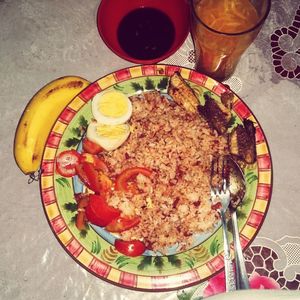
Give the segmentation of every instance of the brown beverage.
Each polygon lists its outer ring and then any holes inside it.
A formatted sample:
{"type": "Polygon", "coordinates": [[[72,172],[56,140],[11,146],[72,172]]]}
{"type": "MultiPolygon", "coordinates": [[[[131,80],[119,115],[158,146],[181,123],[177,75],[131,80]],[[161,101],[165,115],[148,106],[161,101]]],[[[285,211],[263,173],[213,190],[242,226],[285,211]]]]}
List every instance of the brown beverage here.
{"type": "Polygon", "coordinates": [[[262,0],[258,10],[250,0],[193,0],[193,7],[192,34],[196,52],[196,69],[201,72],[206,74],[218,80],[223,81],[232,75],[240,58],[243,53],[249,46],[255,38],[258,33],[265,18],[268,12],[270,0],[262,0]]]}

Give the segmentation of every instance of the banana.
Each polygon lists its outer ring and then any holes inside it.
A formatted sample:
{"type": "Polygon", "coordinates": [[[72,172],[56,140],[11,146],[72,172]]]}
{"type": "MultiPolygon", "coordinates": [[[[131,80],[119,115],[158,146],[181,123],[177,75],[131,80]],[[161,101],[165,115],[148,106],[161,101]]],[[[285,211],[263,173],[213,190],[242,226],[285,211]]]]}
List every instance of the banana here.
{"type": "Polygon", "coordinates": [[[38,170],[40,166],[45,145],[50,131],[58,117],[63,110],[72,100],[76,96],[85,88],[90,84],[90,82],[80,77],[74,76],[65,76],[52,81],[40,89],[32,98],[27,105],[21,117],[16,130],[14,142],[14,155],[17,165],[24,174],[32,174],[38,170]]]}

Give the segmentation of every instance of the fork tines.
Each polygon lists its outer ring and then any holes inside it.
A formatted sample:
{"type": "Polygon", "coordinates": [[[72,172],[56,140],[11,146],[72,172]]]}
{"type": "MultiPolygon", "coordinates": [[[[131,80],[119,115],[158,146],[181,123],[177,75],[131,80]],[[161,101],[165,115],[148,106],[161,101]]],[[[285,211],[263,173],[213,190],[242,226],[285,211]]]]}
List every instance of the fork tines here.
{"type": "Polygon", "coordinates": [[[228,186],[228,177],[229,179],[228,172],[228,163],[227,156],[219,156],[213,158],[211,164],[210,184],[211,188],[214,188],[220,190],[225,190],[228,186]]]}

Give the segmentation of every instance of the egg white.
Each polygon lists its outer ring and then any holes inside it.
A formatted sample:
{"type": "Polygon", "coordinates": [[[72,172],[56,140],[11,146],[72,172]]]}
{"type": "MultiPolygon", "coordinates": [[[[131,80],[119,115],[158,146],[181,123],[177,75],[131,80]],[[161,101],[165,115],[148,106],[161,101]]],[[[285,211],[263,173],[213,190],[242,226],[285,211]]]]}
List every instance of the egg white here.
{"type": "MultiPolygon", "coordinates": [[[[94,117],[99,123],[109,125],[116,125],[126,123],[130,118],[132,114],[132,104],[128,97],[124,94],[120,92],[112,91],[107,91],[109,92],[100,93],[94,96],[94,97],[92,101],[92,112],[94,117]],[[123,103],[126,107],[126,111],[123,115],[119,116],[112,116],[104,115],[99,109],[99,105],[103,104],[103,101],[107,101],[108,98],[110,102],[109,105],[113,106],[114,104],[114,98],[115,98],[117,97],[121,98],[123,103]]],[[[116,105],[118,105],[117,100],[115,104],[116,105]]]]}
{"type": "MultiPolygon", "coordinates": [[[[110,136],[103,136],[97,131],[98,126],[100,126],[105,125],[95,122],[91,122],[88,127],[87,130],[87,138],[91,141],[97,144],[107,151],[111,151],[116,149],[119,147],[126,141],[130,134],[130,126],[127,124],[118,124],[118,126],[122,126],[124,128],[124,132],[118,135],[110,136]]],[[[110,128],[113,132],[115,125],[110,125],[112,127],[110,128]]],[[[108,125],[104,124],[107,126],[110,126],[108,125]]]]}

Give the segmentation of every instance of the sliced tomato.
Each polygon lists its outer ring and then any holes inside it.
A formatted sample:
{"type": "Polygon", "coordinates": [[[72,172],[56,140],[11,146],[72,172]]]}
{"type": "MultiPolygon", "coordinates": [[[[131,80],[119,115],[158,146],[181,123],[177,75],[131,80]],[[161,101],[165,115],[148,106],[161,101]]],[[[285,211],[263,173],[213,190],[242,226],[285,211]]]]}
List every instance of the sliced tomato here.
{"type": "Polygon", "coordinates": [[[121,253],[127,256],[134,257],[142,255],[146,249],[146,247],[144,243],[138,240],[125,241],[120,239],[117,239],[114,244],[116,249],[121,253]]]}
{"type": "Polygon", "coordinates": [[[81,182],[89,188],[90,188],[90,184],[88,180],[88,178],[84,170],[83,171],[83,166],[82,164],[78,164],[77,166],[76,164],[75,170],[76,168],[76,173],[78,176],[81,182]]]}
{"type": "Polygon", "coordinates": [[[100,184],[98,187],[97,175],[97,171],[95,170],[94,169],[92,164],[88,163],[81,163],[76,166],[76,173],[78,176],[81,182],[88,188],[96,192],[99,192],[100,190],[100,184]],[[92,177],[92,181],[91,179],[92,177]]]}
{"type": "Polygon", "coordinates": [[[101,192],[101,188],[100,183],[98,179],[98,173],[96,169],[94,168],[93,164],[84,162],[80,165],[82,165],[82,168],[86,176],[88,183],[87,187],[95,192],[99,193],[101,192]]]}
{"type": "Polygon", "coordinates": [[[106,227],[107,230],[111,232],[120,232],[125,231],[139,224],[141,218],[138,216],[137,216],[129,218],[130,217],[120,217],[111,221],[106,227]]]}
{"type": "Polygon", "coordinates": [[[86,222],[85,209],[88,204],[89,200],[89,195],[87,195],[81,194],[78,202],[77,209],[76,224],[75,222],[76,227],[80,230],[84,230],[86,227],[86,222]]]}
{"type": "Polygon", "coordinates": [[[61,152],[56,158],[56,171],[62,176],[67,177],[71,177],[75,175],[76,175],[76,166],[79,164],[80,160],[80,155],[77,151],[73,150],[68,150],[61,152]]]}
{"type": "Polygon", "coordinates": [[[120,215],[120,210],[108,205],[104,197],[103,197],[99,195],[90,195],[89,198],[90,198],[87,207],[86,206],[85,212],[87,220],[91,222],[91,223],[102,227],[107,225],[114,219],[118,218],[120,215]]]}
{"type": "Polygon", "coordinates": [[[141,174],[147,177],[151,177],[152,171],[150,169],[142,167],[131,167],[133,168],[128,168],[122,171],[117,177],[115,186],[116,190],[126,192],[130,191],[131,192],[136,193],[138,189],[137,188],[136,184],[134,183],[134,179],[135,179],[137,175],[141,174]]]}
{"type": "Polygon", "coordinates": [[[93,164],[93,165],[96,170],[100,170],[106,173],[109,171],[107,166],[104,161],[97,156],[89,153],[83,152],[80,157],[80,161],[81,163],[86,162],[93,164]]]}
{"type": "Polygon", "coordinates": [[[103,193],[101,194],[105,194],[110,191],[113,185],[113,184],[112,180],[105,174],[101,171],[97,170],[94,166],[94,165],[88,162],[84,162],[76,166],[76,171],[82,183],[91,190],[98,194],[103,193]]]}
{"type": "Polygon", "coordinates": [[[93,142],[86,138],[83,139],[83,145],[82,143],[83,149],[84,151],[91,154],[97,154],[103,151],[104,149],[99,145],[93,142]]]}

